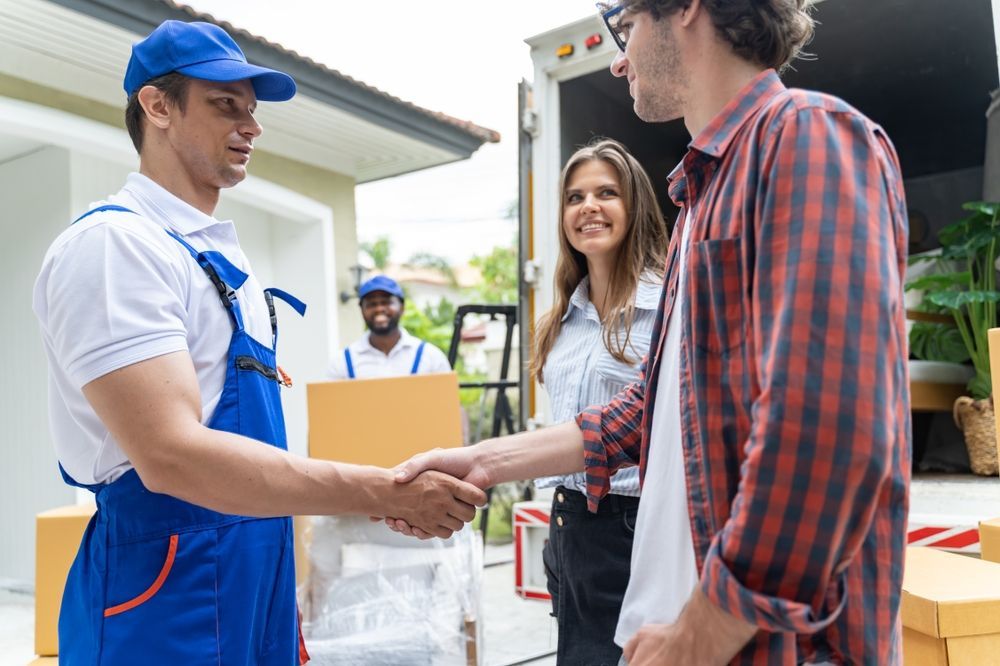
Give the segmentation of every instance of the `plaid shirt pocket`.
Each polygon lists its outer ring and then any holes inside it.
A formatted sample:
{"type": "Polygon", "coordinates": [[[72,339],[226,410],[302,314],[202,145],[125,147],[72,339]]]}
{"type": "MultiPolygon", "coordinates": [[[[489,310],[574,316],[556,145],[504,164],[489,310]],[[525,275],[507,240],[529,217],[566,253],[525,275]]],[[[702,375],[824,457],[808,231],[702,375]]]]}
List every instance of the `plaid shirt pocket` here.
{"type": "Polygon", "coordinates": [[[690,304],[692,328],[690,339],[701,351],[713,354],[724,354],[741,346],[746,339],[748,320],[744,315],[745,303],[745,278],[741,237],[692,242],[688,264],[687,296],[690,304]]]}

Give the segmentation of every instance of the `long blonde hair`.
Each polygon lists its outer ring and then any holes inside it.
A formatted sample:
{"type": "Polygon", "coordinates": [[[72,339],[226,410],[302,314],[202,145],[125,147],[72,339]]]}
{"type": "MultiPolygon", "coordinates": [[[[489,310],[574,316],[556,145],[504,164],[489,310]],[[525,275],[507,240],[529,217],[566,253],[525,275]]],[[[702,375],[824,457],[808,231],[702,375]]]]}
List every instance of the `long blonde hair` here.
{"type": "Polygon", "coordinates": [[[634,365],[639,359],[632,359],[626,354],[635,314],[634,295],[642,273],[649,270],[662,277],[668,240],[667,227],[648,176],[635,158],[619,142],[609,139],[596,139],[570,156],[560,175],[559,236],[560,252],[554,276],[555,297],[552,308],[540,320],[537,326],[533,353],[529,369],[532,377],[543,383],[542,371],[548,356],[561,330],[562,320],[574,292],[580,282],[588,273],[586,257],[570,245],[563,223],[566,203],[566,187],[575,169],[586,162],[600,160],[611,166],[617,173],[629,223],[625,236],[618,248],[607,294],[607,313],[602,323],[605,348],[617,361],[634,365]]]}

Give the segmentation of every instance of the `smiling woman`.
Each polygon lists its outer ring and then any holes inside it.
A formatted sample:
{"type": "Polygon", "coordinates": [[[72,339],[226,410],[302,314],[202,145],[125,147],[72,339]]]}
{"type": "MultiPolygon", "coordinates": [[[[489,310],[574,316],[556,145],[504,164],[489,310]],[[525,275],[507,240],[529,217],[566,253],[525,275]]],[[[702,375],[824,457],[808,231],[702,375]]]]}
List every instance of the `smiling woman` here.
{"type": "Polygon", "coordinates": [[[567,161],[560,178],[560,252],[555,273],[554,307],[540,321],[531,366],[532,375],[544,382],[543,368],[561,330],[564,317],[572,297],[582,283],[586,284],[590,301],[605,324],[603,335],[606,349],[618,362],[635,363],[626,352],[634,316],[633,297],[644,273],[658,274],[662,269],[668,242],[667,230],[649,178],[641,166],[622,144],[610,139],[600,139],[579,150],[567,161]]]}
{"type": "MultiPolygon", "coordinates": [[[[544,385],[552,405],[554,422],[568,421],[591,404],[603,404],[638,378],[638,363],[646,354],[660,293],[660,277],[668,234],[647,175],[621,144],[605,138],[577,151],[564,166],[560,187],[560,253],[556,273],[555,306],[541,321],[531,370],[544,385]]],[[[613,639],[629,575],[633,533],[637,516],[639,488],[637,468],[621,470],[611,481],[611,492],[594,515],[586,510],[584,474],[537,480],[538,487],[556,487],[549,540],[543,555],[554,612],[559,624],[558,663],[616,663],[622,654],[613,639]]]]}

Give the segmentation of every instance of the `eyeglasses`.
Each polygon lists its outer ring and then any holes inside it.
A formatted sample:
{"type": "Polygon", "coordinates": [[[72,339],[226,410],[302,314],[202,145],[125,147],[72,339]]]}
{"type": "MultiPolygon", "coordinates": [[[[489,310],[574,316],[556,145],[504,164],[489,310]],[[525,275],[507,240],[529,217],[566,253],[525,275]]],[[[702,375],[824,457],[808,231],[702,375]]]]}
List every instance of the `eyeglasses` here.
{"type": "Polygon", "coordinates": [[[618,5],[609,9],[604,8],[608,6],[604,3],[599,3],[598,7],[601,12],[601,16],[614,41],[620,50],[624,53],[628,37],[628,30],[621,27],[622,14],[624,10],[624,5],[618,5]]]}

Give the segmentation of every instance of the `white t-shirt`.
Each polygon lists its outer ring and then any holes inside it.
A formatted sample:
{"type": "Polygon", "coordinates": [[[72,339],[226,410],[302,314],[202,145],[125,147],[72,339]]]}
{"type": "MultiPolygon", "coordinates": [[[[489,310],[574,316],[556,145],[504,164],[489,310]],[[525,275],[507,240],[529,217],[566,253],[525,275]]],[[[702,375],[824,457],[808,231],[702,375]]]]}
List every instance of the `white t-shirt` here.
{"type": "MultiPolygon", "coordinates": [[[[363,379],[393,377],[410,375],[418,348],[422,341],[400,327],[401,337],[387,355],[370,344],[370,331],[348,346],[356,379],[363,379]]],[[[452,370],[445,354],[433,344],[426,343],[416,374],[446,373],[452,370]]],[[[329,378],[337,380],[349,378],[343,348],[332,359],[328,372],[329,378]]]]}
{"type": "Polygon", "coordinates": [[[270,322],[262,291],[239,245],[234,224],[203,214],[141,174],[132,173],[119,193],[91,208],[108,203],[123,206],[139,214],[111,211],[96,213],[69,227],[50,245],[34,288],[33,308],[40,323],[49,364],[49,403],[50,425],[58,460],[78,483],[110,483],[133,467],[80,391],[84,385],[112,371],[165,354],[186,350],[191,355],[200,388],[203,424],[209,421],[221,394],[232,325],[212,283],[185,248],[164,231],[170,228],[198,250],[217,250],[250,277],[237,293],[247,330],[254,338],[269,345],[271,338],[270,322]]]}
{"type": "MultiPolygon", "coordinates": [[[[674,623],[699,580],[688,514],[687,493],[680,425],[679,390],[681,314],[683,308],[686,279],[683,271],[679,278],[677,296],[667,328],[659,370],[657,397],[654,407],[642,495],[637,516],[631,563],[630,579],[624,598],[614,641],[621,647],[644,625],[674,623]]],[[[686,255],[689,242],[686,224],[679,249],[682,257],[686,255]]]]}

